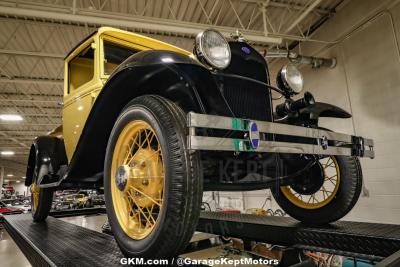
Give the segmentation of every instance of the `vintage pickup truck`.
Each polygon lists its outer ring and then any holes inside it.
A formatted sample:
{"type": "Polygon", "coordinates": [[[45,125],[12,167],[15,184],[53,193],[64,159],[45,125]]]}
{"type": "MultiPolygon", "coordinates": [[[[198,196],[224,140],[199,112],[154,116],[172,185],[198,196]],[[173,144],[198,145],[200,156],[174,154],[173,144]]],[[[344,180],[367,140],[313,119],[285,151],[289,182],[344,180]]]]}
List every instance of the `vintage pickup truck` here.
{"type": "Polygon", "coordinates": [[[46,136],[39,136],[32,145],[27,166],[26,185],[31,187],[33,221],[43,221],[50,211],[54,190],[73,188],[104,188],[107,212],[116,240],[124,254],[131,257],[166,258],[176,255],[187,245],[194,231],[199,214],[203,190],[222,191],[240,191],[270,188],[276,201],[286,213],[305,223],[322,224],[338,220],[350,211],[357,201],[362,187],[362,172],[358,157],[374,157],[373,141],[362,137],[343,134],[320,128],[317,123],[320,117],[350,118],[350,114],[338,107],[329,104],[317,102],[309,91],[296,101],[291,98],[303,90],[303,77],[294,64],[283,66],[277,77],[277,87],[271,85],[267,63],[264,57],[240,36],[236,34],[229,43],[220,32],[206,29],[196,37],[193,53],[154,39],[114,28],[102,27],[84,40],[65,57],[63,119],[62,125],[46,136]],[[273,106],[271,91],[281,95],[284,102],[273,106]]]}

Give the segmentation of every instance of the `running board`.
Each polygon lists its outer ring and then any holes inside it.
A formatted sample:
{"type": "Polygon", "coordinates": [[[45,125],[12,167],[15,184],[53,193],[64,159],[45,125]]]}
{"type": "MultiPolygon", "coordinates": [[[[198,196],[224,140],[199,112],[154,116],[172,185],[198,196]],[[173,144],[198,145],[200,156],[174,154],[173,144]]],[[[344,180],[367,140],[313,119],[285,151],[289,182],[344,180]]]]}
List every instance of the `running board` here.
{"type": "Polygon", "coordinates": [[[124,257],[115,241],[113,237],[51,217],[46,218],[46,222],[40,223],[33,222],[31,214],[22,214],[20,215],[12,215],[4,217],[4,225],[7,231],[33,266],[86,266],[90,267],[103,266],[116,266],[120,265],[120,259],[124,257]]]}
{"type": "Polygon", "coordinates": [[[246,240],[257,241],[270,244],[288,246],[296,248],[367,259],[375,261],[379,261],[395,253],[400,250],[400,225],[357,222],[347,221],[339,221],[328,225],[320,226],[307,226],[289,217],[265,216],[216,212],[202,212],[197,227],[198,231],[210,233],[224,236],[240,238],[246,240]]]}

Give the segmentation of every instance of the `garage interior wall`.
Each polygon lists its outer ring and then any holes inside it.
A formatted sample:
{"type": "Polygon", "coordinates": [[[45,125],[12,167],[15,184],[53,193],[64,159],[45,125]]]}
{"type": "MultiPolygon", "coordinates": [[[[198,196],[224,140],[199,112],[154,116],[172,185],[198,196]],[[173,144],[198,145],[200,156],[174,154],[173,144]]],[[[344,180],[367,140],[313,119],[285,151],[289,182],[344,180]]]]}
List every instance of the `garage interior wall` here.
{"type": "Polygon", "coordinates": [[[17,195],[30,195],[29,189],[23,184],[25,183],[16,183],[12,184],[12,185],[17,195]]]}
{"type": "MultiPolygon", "coordinates": [[[[302,54],[326,57],[336,57],[338,64],[334,69],[313,69],[307,66],[301,67],[306,82],[305,88],[313,93],[317,101],[330,103],[341,107],[353,114],[353,119],[339,119],[327,118],[321,119],[321,126],[329,128],[336,131],[373,138],[375,142],[376,159],[361,159],[364,178],[364,188],[359,201],[351,212],[343,219],[359,221],[395,223],[400,222],[400,181],[399,177],[400,169],[400,158],[398,154],[400,142],[400,60],[398,44],[400,43],[400,2],[396,1],[355,0],[350,2],[316,32],[315,37],[319,39],[332,41],[330,44],[322,44],[310,43],[300,46],[299,50],[302,54]]],[[[266,197],[270,194],[267,190],[244,193],[243,203],[237,200],[241,198],[237,193],[230,197],[224,192],[220,205],[227,205],[245,209],[252,208],[259,208],[265,203],[264,208],[278,208],[273,201],[265,201],[266,197]]],[[[273,64],[272,68],[279,68],[284,62],[280,61],[273,64]]]]}

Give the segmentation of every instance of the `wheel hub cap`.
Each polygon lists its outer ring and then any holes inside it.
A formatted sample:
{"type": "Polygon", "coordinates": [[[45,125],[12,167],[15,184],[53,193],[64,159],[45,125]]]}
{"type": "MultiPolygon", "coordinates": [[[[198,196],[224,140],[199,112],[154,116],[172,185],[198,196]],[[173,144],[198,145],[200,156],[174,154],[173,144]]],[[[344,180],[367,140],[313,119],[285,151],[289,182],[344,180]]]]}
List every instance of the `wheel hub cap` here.
{"type": "Polygon", "coordinates": [[[115,178],[115,182],[117,187],[120,191],[124,191],[126,187],[127,182],[129,173],[129,167],[126,165],[120,165],[122,166],[118,167],[117,173],[115,178]]]}

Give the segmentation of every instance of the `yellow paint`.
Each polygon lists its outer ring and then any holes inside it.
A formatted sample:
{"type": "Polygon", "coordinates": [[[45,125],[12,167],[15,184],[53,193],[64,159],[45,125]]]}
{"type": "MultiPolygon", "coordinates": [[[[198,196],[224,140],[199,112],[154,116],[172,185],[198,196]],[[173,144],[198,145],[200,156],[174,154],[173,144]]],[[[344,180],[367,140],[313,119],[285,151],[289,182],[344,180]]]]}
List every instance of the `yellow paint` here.
{"type": "Polygon", "coordinates": [[[98,32],[83,43],[66,58],[64,64],[64,95],[63,122],[62,133],[64,140],[68,161],[70,161],[72,157],[93,104],[109,76],[104,73],[104,67],[113,69],[117,66],[104,66],[104,57],[103,40],[140,51],[152,49],[174,51],[192,57],[192,53],[161,41],[137,34],[109,27],[100,27],[98,32]],[[94,49],[94,61],[84,58],[77,59],[78,56],[85,53],[89,49],[94,49]]]}
{"type": "Polygon", "coordinates": [[[163,194],[165,178],[161,147],[154,131],[148,123],[140,120],[136,120],[127,124],[120,134],[116,143],[113,154],[110,179],[112,199],[113,206],[120,226],[127,235],[133,239],[138,240],[145,238],[150,234],[159,221],[159,213],[163,206],[163,194]],[[125,171],[126,183],[125,188],[118,188],[116,182],[121,169],[125,171]]]}
{"type": "Polygon", "coordinates": [[[32,202],[32,212],[36,211],[38,207],[39,199],[40,189],[37,185],[36,182],[37,181],[33,182],[31,186],[32,202]]]}

